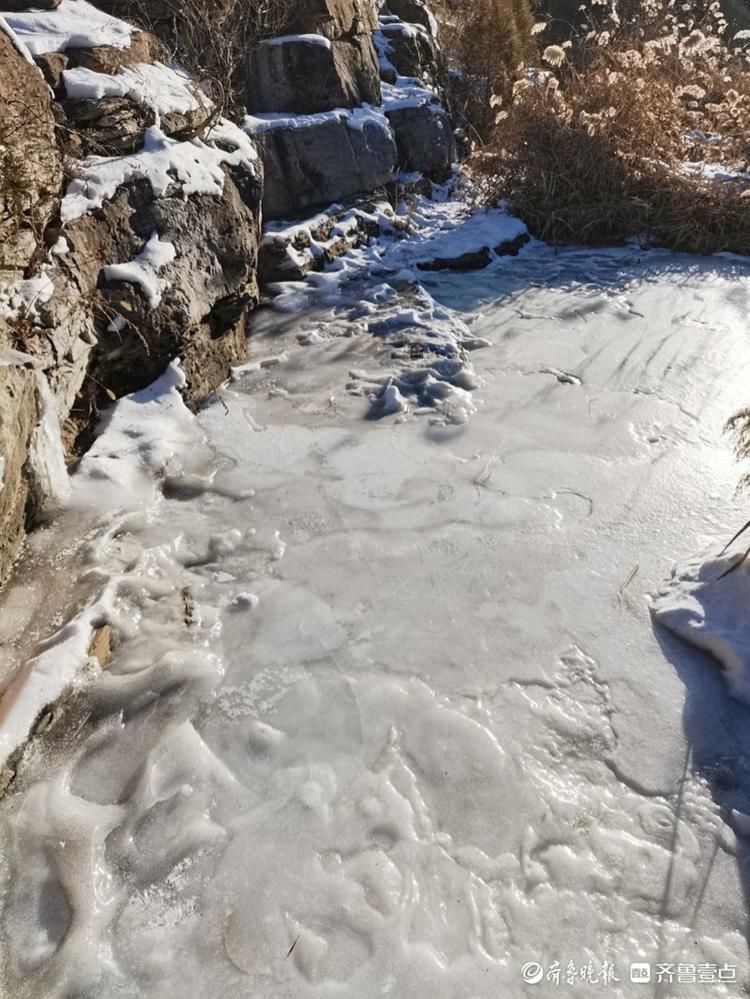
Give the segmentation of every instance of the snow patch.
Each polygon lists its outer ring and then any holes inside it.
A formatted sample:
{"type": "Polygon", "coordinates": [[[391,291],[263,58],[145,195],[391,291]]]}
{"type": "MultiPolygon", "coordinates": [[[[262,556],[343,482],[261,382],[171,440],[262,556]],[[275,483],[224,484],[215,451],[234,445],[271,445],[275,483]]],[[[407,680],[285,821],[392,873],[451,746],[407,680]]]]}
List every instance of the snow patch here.
{"type": "Polygon", "coordinates": [[[141,252],[130,262],[106,266],[102,268],[105,281],[124,281],[140,285],[147,296],[149,305],[152,309],[157,307],[161,302],[164,290],[169,286],[168,282],[158,277],[160,270],[173,261],[177,255],[173,243],[160,241],[158,233],[153,233],[141,252]]]}
{"type": "Polygon", "coordinates": [[[331,46],[330,40],[324,36],[317,34],[311,34],[293,34],[275,37],[263,40],[260,44],[268,46],[283,46],[289,44],[301,43],[315,45],[330,50],[331,46]]]}
{"type": "Polygon", "coordinates": [[[33,320],[38,319],[38,308],[46,303],[51,299],[54,292],[54,285],[51,275],[51,267],[44,263],[38,276],[13,282],[0,282],[0,318],[8,318],[21,317],[33,320]]]}
{"type": "Polygon", "coordinates": [[[363,104],[353,109],[340,108],[308,115],[277,112],[245,116],[242,128],[249,134],[259,134],[278,129],[296,129],[313,127],[332,122],[341,122],[351,129],[361,131],[369,124],[390,132],[388,121],[382,110],[363,104]]]}
{"type": "Polygon", "coordinates": [[[77,165],[77,176],[69,185],[61,207],[62,222],[69,222],[102,205],[115,194],[119,187],[136,178],[148,179],[157,198],[164,196],[170,188],[176,187],[186,199],[191,194],[221,195],[224,184],[223,165],[256,165],[258,154],[248,136],[230,122],[222,120],[211,130],[209,143],[198,138],[183,142],[171,139],[155,124],[145,131],[143,148],[135,153],[120,157],[88,157],[77,165]],[[212,143],[221,143],[232,147],[230,152],[212,143]]]}
{"type": "Polygon", "coordinates": [[[63,71],[63,80],[67,97],[71,100],[98,99],[115,96],[128,97],[140,105],[151,108],[158,115],[173,113],[185,114],[199,107],[194,90],[194,86],[188,75],[181,71],[160,63],[150,64],[140,64],[122,69],[116,74],[104,74],[82,67],[63,71]]]}
{"type": "Polygon", "coordinates": [[[56,51],[63,52],[69,48],[88,48],[100,46],[108,46],[122,49],[130,47],[131,36],[137,29],[123,21],[106,14],[85,0],[62,0],[60,6],[52,10],[30,10],[18,13],[3,13],[4,20],[17,40],[34,56],[56,51]]]}
{"type": "Polygon", "coordinates": [[[732,696],[750,703],[750,628],[748,624],[748,609],[750,605],[750,563],[746,562],[730,572],[741,556],[735,552],[714,558],[692,560],[674,567],[670,580],[653,597],[652,612],[655,620],[683,639],[714,657],[724,667],[726,681],[732,696]]]}

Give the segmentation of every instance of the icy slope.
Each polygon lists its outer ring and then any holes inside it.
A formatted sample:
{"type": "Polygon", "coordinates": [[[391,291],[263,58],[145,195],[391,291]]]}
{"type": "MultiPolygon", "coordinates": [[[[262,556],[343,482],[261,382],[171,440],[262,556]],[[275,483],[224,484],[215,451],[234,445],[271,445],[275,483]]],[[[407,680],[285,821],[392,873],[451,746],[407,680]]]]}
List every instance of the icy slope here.
{"type": "Polygon", "coordinates": [[[701,778],[688,768],[680,715],[684,689],[653,634],[645,595],[657,588],[668,563],[725,534],[739,513],[731,498],[737,472],[720,426],[746,394],[748,273],[729,261],[709,263],[629,250],[597,254],[530,249],[474,274],[425,274],[423,292],[410,285],[406,243],[347,274],[319,276],[317,293],[285,289],[305,311],[259,316],[251,365],[196,419],[180,406],[176,371],[146,396],[121,403],[75,479],[76,506],[56,531],[85,534],[86,548],[65,570],[110,586],[114,657],[66,725],[34,743],[13,792],[2,804],[2,977],[10,997],[369,997],[470,998],[653,994],[630,981],[630,962],[684,964],[682,983],[663,977],[659,997],[738,996],[747,973],[744,906],[734,840],[701,778]],[[429,307],[443,344],[476,345],[471,419],[458,423],[432,404],[371,421],[359,371],[394,379],[426,362],[409,345],[430,341],[429,307]],[[400,329],[406,348],[375,327],[380,312],[415,315],[400,329]],[[545,984],[524,985],[522,967],[540,961],[545,984]]]}

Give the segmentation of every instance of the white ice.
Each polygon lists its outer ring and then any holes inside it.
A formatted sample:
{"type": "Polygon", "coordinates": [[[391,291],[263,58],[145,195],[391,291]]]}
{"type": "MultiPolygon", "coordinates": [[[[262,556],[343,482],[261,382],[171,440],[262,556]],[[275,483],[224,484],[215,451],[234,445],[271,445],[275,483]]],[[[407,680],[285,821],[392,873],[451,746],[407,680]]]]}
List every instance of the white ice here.
{"type": "Polygon", "coordinates": [[[726,697],[717,667],[652,625],[647,595],[658,589],[669,565],[732,535],[744,505],[733,496],[738,473],[722,424],[747,399],[749,270],[745,263],[638,251],[553,251],[536,244],[473,274],[420,273],[408,263],[439,230],[460,236],[460,210],[442,206],[417,206],[424,232],[362,249],[306,288],[302,312],[264,311],[255,316],[250,363],[196,416],[181,402],[181,371],[173,366],[153,388],[117,403],[73,480],[73,504],[45,534],[29,541],[46,578],[21,579],[3,595],[2,638],[45,588],[87,595],[80,612],[40,655],[85,653],[91,627],[111,623],[113,660],[104,672],[88,665],[86,690],[64,721],[30,744],[16,782],[0,808],[0,970],[8,999],[219,996],[475,999],[586,996],[735,999],[747,978],[744,838],[750,807],[750,725],[728,725],[744,707],[726,697]],[[432,364],[427,347],[433,331],[459,362],[473,349],[472,418],[453,423],[405,392],[406,374],[432,364]],[[737,980],[651,989],[630,985],[631,960],[735,970],[737,980]],[[576,968],[574,982],[525,987],[520,968],[533,960],[576,968]],[[372,421],[365,384],[385,384],[388,415],[372,421]],[[610,961],[618,979],[597,988],[579,980],[589,962],[595,975],[610,961]]]}

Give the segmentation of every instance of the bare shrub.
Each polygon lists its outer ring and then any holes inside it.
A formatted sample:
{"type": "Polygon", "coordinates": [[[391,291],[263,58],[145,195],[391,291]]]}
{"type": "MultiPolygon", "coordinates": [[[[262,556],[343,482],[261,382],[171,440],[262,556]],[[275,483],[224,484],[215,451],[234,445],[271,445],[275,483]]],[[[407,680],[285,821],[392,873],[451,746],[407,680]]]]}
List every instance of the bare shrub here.
{"type": "Polygon", "coordinates": [[[441,43],[451,69],[453,109],[466,127],[474,144],[484,143],[491,135],[494,123],[493,96],[509,94],[523,64],[536,53],[532,33],[534,19],[529,0],[473,0],[469,3],[458,0],[439,0],[432,4],[441,25],[441,43]]]}
{"type": "Polygon", "coordinates": [[[3,250],[17,250],[15,237],[23,230],[35,248],[33,255],[41,252],[45,210],[40,206],[38,185],[34,183],[34,165],[28,160],[29,140],[36,136],[41,146],[45,141],[44,126],[37,105],[20,97],[5,101],[0,116],[0,267],[14,266],[16,262],[6,260],[3,250]]]}
{"type": "Polygon", "coordinates": [[[244,68],[251,48],[261,40],[284,32],[298,9],[298,0],[116,0],[109,5],[117,15],[125,17],[154,34],[163,42],[176,61],[192,73],[223,111],[242,112],[244,68]]]}
{"type": "Polygon", "coordinates": [[[652,0],[623,20],[612,11],[574,45],[550,45],[541,53],[546,69],[530,71],[516,84],[511,98],[498,114],[493,144],[474,159],[473,165],[485,198],[505,197],[538,236],[554,242],[606,243],[641,234],[664,246],[704,253],[726,250],[750,254],[750,178],[744,177],[750,150],[747,122],[750,114],[750,63],[741,45],[727,44],[718,3],[710,4],[701,20],[670,3],[652,0]],[[725,179],[721,179],[717,164],[725,164],[725,179]]]}

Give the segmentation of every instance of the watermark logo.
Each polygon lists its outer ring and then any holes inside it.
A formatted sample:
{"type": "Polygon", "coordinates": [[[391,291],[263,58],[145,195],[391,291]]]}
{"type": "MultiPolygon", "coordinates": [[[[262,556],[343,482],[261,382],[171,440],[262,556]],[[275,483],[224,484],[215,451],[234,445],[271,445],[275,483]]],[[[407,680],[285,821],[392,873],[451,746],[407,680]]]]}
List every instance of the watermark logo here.
{"type": "MultiPolygon", "coordinates": [[[[537,960],[524,962],[520,969],[523,982],[529,985],[544,984],[558,987],[564,984],[571,986],[579,984],[613,987],[622,981],[613,962],[605,961],[599,963],[589,960],[584,962],[551,960],[547,965],[537,960]]],[[[629,963],[629,981],[634,984],[669,984],[676,985],[737,983],[737,966],[732,964],[648,962],[629,963]]]]}
{"type": "Polygon", "coordinates": [[[524,964],[521,969],[521,973],[523,981],[528,984],[538,984],[544,979],[544,967],[538,962],[532,961],[524,964]]]}
{"type": "Polygon", "coordinates": [[[651,965],[647,963],[637,962],[633,962],[630,966],[630,979],[631,983],[646,984],[650,983],[652,979],[651,970],[651,965]]]}

